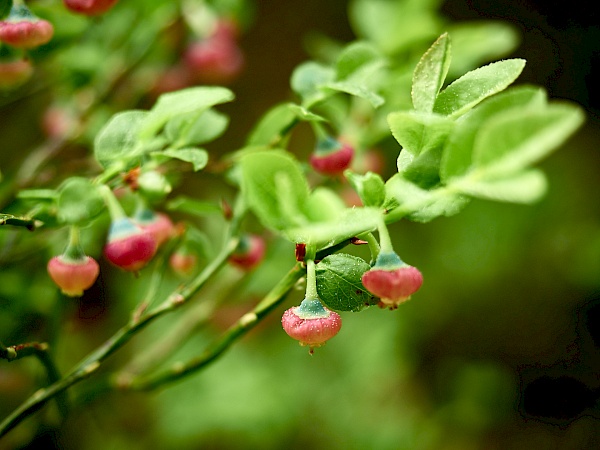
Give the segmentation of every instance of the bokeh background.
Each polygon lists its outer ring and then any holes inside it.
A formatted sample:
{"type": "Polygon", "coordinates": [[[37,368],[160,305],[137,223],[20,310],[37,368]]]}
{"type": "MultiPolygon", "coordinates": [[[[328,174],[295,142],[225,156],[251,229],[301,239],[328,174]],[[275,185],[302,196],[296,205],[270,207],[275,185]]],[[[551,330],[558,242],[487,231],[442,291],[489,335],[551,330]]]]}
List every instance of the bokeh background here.
{"type": "MultiPolygon", "coordinates": [[[[372,308],[359,314],[345,313],[342,333],[311,357],[280,330],[278,310],[209,369],[149,394],[95,393],[93,378],[73,391],[85,400],[85,406],[60,427],[50,425],[40,428],[35,418],[14,431],[0,448],[24,448],[38,444],[50,448],[86,449],[157,448],[197,449],[292,448],[339,449],[600,449],[600,239],[598,90],[597,86],[600,33],[597,14],[582,2],[502,1],[491,2],[449,0],[443,4],[441,14],[452,20],[500,19],[514,24],[523,42],[513,54],[529,61],[519,81],[546,86],[551,97],[568,99],[582,105],[589,112],[586,124],[562,149],[541,164],[551,183],[547,197],[531,207],[474,200],[461,214],[426,224],[403,222],[391,227],[394,243],[404,260],[422,269],[426,282],[417,296],[394,312],[372,308]]],[[[219,140],[219,152],[239,148],[257,118],[276,102],[290,99],[289,76],[295,65],[307,59],[306,38],[316,32],[344,42],[353,39],[345,1],[292,1],[256,0],[254,22],[240,40],[248,62],[243,75],[231,85],[238,100],[222,109],[233,117],[228,133],[219,140]]],[[[66,306],[68,318],[60,343],[61,355],[81,354],[110,335],[127,317],[128,305],[115,304],[136,289],[128,277],[117,274],[103,281],[96,304],[66,306]]],[[[178,358],[198,353],[211,338],[239,316],[291,265],[289,245],[270,237],[270,263],[260,268],[249,281],[230,269],[222,276],[236,281],[228,294],[234,300],[178,352],[178,358]]],[[[41,93],[0,107],[0,142],[2,171],[15,170],[21,153],[42,139],[37,113],[49,100],[41,93]]],[[[6,340],[31,334],[47,305],[18,305],[18,286],[28,280],[10,267],[0,287],[0,339],[6,340]],[[17,317],[26,321],[20,327],[11,322],[17,317]]],[[[3,417],[34,389],[36,361],[0,362],[0,410],[3,417]]],[[[174,322],[168,320],[122,351],[112,364],[117,367],[152,340],[167,335],[174,322]]],[[[184,184],[183,189],[210,189],[210,182],[184,184]]],[[[302,299],[299,291],[286,300],[286,308],[302,299]]],[[[40,413],[52,418],[52,410],[40,413]]]]}

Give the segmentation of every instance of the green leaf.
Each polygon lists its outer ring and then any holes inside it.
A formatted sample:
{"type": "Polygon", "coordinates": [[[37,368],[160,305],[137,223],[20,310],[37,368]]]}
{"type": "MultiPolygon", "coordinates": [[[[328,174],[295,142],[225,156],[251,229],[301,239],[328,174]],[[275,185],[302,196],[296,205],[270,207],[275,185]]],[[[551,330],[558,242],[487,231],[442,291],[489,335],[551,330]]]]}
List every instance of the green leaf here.
{"type": "Polygon", "coordinates": [[[260,150],[243,154],[240,158],[242,177],[242,191],[247,203],[265,226],[275,230],[284,230],[298,225],[307,220],[301,212],[309,196],[308,184],[298,163],[291,154],[282,150],[260,150]],[[287,189],[282,193],[281,188],[287,189]]]}
{"type": "Polygon", "coordinates": [[[345,93],[363,98],[370,102],[373,107],[376,108],[380,106],[385,102],[384,98],[366,87],[364,84],[346,81],[335,82],[327,83],[324,87],[330,90],[345,93]]]}
{"type": "Polygon", "coordinates": [[[439,167],[444,147],[454,123],[451,119],[432,113],[425,113],[411,111],[393,113],[388,116],[388,121],[393,135],[403,148],[398,158],[398,170],[403,173],[405,177],[424,187],[429,187],[439,183],[439,167]]]}
{"type": "Polygon", "coordinates": [[[13,0],[0,0],[0,20],[1,20],[8,16],[9,13],[12,7],[13,0]]]}
{"type": "Polygon", "coordinates": [[[58,215],[59,220],[70,224],[85,225],[92,219],[101,213],[105,208],[105,204],[102,196],[98,190],[97,186],[92,184],[87,178],[75,177],[71,177],[64,181],[59,189],[59,194],[57,199],[58,215]]]}
{"type": "Polygon", "coordinates": [[[450,216],[456,214],[465,207],[469,199],[463,195],[458,194],[446,188],[441,188],[430,190],[426,190],[403,178],[400,174],[396,174],[386,182],[386,199],[384,205],[388,213],[385,220],[391,222],[399,219],[405,217],[411,220],[421,222],[427,222],[439,216],[450,216]]]}
{"type": "Polygon", "coordinates": [[[381,219],[382,214],[382,210],[378,208],[366,207],[362,208],[356,208],[346,209],[335,219],[330,221],[317,223],[308,223],[295,227],[291,227],[285,231],[285,236],[291,241],[297,243],[310,243],[314,244],[319,248],[332,246],[365,232],[376,230],[378,224],[381,219]]]}
{"type": "Polygon", "coordinates": [[[168,149],[161,152],[156,152],[156,154],[162,155],[181,160],[187,162],[192,163],[195,172],[196,171],[201,170],[207,165],[208,161],[208,153],[204,149],[194,148],[183,148],[181,149],[168,149]]]}
{"type": "Polygon", "coordinates": [[[372,69],[372,65],[381,66],[382,59],[378,51],[370,44],[366,42],[355,42],[350,44],[342,51],[337,60],[336,65],[336,80],[343,80],[358,76],[362,77],[361,73],[366,67],[369,73],[372,69]]]}
{"type": "Polygon", "coordinates": [[[152,138],[158,133],[169,120],[179,115],[196,113],[198,114],[215,105],[231,101],[235,98],[233,92],[226,88],[220,87],[212,87],[200,86],[167,93],[160,96],[153,108],[149,111],[148,116],[139,130],[139,138],[146,140],[152,138]]]}
{"type": "Polygon", "coordinates": [[[437,16],[436,8],[431,6],[432,2],[423,0],[411,1],[367,0],[356,0],[351,2],[349,14],[352,25],[357,35],[366,38],[387,54],[394,54],[406,49],[414,44],[432,39],[439,35],[441,23],[437,16]]]}
{"type": "Polygon", "coordinates": [[[325,99],[329,95],[320,88],[324,85],[334,80],[335,76],[335,71],[331,68],[313,61],[309,61],[299,65],[293,72],[291,78],[291,88],[301,97],[303,105],[308,108],[317,103],[325,99]]]}
{"type": "Polygon", "coordinates": [[[547,101],[545,92],[542,88],[526,86],[519,86],[510,88],[485,100],[479,105],[464,115],[456,124],[447,142],[441,162],[440,175],[443,181],[465,174],[472,167],[472,155],[475,138],[484,123],[496,115],[512,109],[531,110],[540,110],[546,107],[547,101]]]}
{"type": "Polygon", "coordinates": [[[415,110],[423,112],[432,112],[438,94],[444,83],[450,65],[451,57],[451,53],[450,38],[446,32],[438,38],[422,57],[416,67],[413,76],[412,88],[411,93],[413,105],[415,110]]]}
{"type": "Polygon", "coordinates": [[[179,196],[167,203],[166,208],[171,211],[181,212],[200,217],[204,217],[208,215],[223,214],[222,208],[218,205],[214,203],[206,201],[201,201],[184,196],[179,196]]]}
{"type": "Polygon", "coordinates": [[[385,184],[381,176],[370,171],[363,175],[347,170],[344,175],[354,189],[358,194],[364,206],[370,206],[379,207],[383,205],[385,198],[385,184]]]}
{"type": "Polygon", "coordinates": [[[309,108],[338,92],[346,93],[363,98],[372,103],[373,107],[377,107],[384,103],[384,99],[372,90],[370,86],[374,72],[382,66],[383,60],[372,47],[365,43],[356,43],[349,46],[344,50],[337,61],[336,70],[324,65],[311,61],[299,65],[294,71],[291,78],[291,85],[293,90],[300,95],[304,107],[309,108]]]}
{"type": "Polygon", "coordinates": [[[303,121],[314,122],[318,122],[327,120],[325,118],[319,115],[315,114],[311,112],[303,106],[292,103],[288,103],[287,106],[289,110],[295,114],[297,118],[303,121]]]}
{"type": "Polygon", "coordinates": [[[518,46],[520,39],[519,33],[511,23],[497,21],[479,21],[475,22],[463,22],[452,25],[447,29],[452,38],[453,58],[450,67],[450,76],[459,76],[475,68],[484,63],[507,56],[518,46]]]}
{"type": "Polygon", "coordinates": [[[97,161],[105,168],[116,163],[121,163],[124,165],[133,158],[142,154],[142,147],[139,142],[138,137],[139,131],[148,114],[146,111],[132,110],[115,114],[103,128],[98,133],[94,142],[94,154],[97,161]]]}
{"type": "Polygon", "coordinates": [[[483,180],[478,180],[472,177],[466,177],[457,179],[451,185],[451,187],[471,196],[490,200],[519,203],[531,203],[540,199],[545,193],[547,189],[547,180],[543,172],[537,169],[532,169],[525,172],[521,172],[508,177],[489,181],[483,180]]]}
{"type": "Polygon", "coordinates": [[[519,75],[522,71],[525,65],[525,60],[521,59],[511,59],[493,63],[479,68],[469,72],[448,86],[448,87],[438,94],[434,108],[434,112],[441,114],[455,117],[463,114],[480,102],[486,98],[503,90],[513,82],[519,75]]]}
{"type": "Polygon", "coordinates": [[[362,276],[371,267],[363,259],[347,254],[340,253],[327,256],[316,265],[317,288],[317,292],[322,302],[329,308],[336,311],[351,311],[356,312],[378,302],[364,287],[361,280],[362,276]]]}
{"type": "Polygon", "coordinates": [[[298,120],[309,121],[323,121],[325,119],[318,115],[312,113],[302,106],[291,103],[286,103],[275,106],[265,114],[254,128],[250,134],[247,143],[248,146],[261,145],[272,146],[276,146],[291,129],[295,125],[298,120]]]}
{"type": "Polygon", "coordinates": [[[229,117],[212,109],[208,109],[196,117],[191,117],[188,115],[182,115],[176,116],[169,120],[165,126],[165,134],[172,146],[177,148],[186,146],[199,145],[209,142],[217,138],[223,134],[229,123],[229,117]]]}
{"type": "Polygon", "coordinates": [[[443,145],[449,133],[453,126],[453,121],[445,117],[432,113],[423,113],[412,111],[396,112],[388,115],[388,123],[394,137],[402,147],[402,153],[405,153],[403,164],[399,169],[404,167],[420,154],[443,145]],[[410,159],[406,158],[410,154],[410,159]]]}
{"type": "Polygon", "coordinates": [[[273,146],[280,142],[283,137],[295,123],[297,119],[296,113],[288,107],[289,103],[285,103],[276,106],[269,110],[261,119],[251,132],[246,144],[249,146],[261,146],[259,145],[273,146]]]}
{"type": "Polygon", "coordinates": [[[513,173],[534,164],[560,146],[583,122],[585,117],[583,111],[574,105],[564,104],[550,104],[546,108],[538,110],[528,109],[517,111],[508,111],[495,117],[484,125],[480,130],[475,139],[473,157],[475,165],[479,171],[484,171],[487,178],[513,173]]]}
{"type": "Polygon", "coordinates": [[[303,210],[307,218],[313,222],[321,222],[336,219],[346,208],[346,206],[337,193],[328,188],[322,187],[316,187],[310,194],[305,205],[303,210]]]}

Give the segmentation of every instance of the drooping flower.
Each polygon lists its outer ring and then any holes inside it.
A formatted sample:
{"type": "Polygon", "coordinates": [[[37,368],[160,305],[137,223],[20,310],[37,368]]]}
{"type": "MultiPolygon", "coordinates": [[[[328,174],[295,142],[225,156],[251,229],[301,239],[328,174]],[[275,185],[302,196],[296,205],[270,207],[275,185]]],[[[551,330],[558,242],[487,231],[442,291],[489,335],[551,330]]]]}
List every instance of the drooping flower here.
{"type": "Polygon", "coordinates": [[[146,209],[136,215],[134,219],[137,225],[138,225],[143,229],[151,233],[155,240],[158,247],[159,247],[173,236],[175,228],[169,216],[163,213],[157,213],[148,209],[146,209]]]}
{"type": "Polygon", "coordinates": [[[248,271],[253,269],[258,266],[263,259],[265,254],[266,247],[264,239],[257,235],[244,235],[241,239],[237,249],[229,258],[230,263],[239,268],[248,271]]]}
{"type": "Polygon", "coordinates": [[[319,140],[315,149],[310,158],[310,163],[313,169],[318,172],[325,175],[332,176],[339,175],[350,166],[354,155],[354,150],[350,145],[329,137],[329,138],[319,140]]]}
{"type": "Polygon", "coordinates": [[[89,16],[93,16],[102,14],[106,12],[110,9],[116,4],[118,0],[63,0],[66,7],[72,12],[89,16]]]}
{"type": "Polygon", "coordinates": [[[35,16],[24,4],[19,5],[13,5],[9,14],[4,20],[0,21],[0,41],[16,48],[28,49],[37,47],[50,41],[54,33],[54,28],[51,23],[35,16]]]}
{"type": "Polygon", "coordinates": [[[213,84],[226,84],[234,80],[242,71],[244,64],[244,56],[237,42],[237,28],[233,22],[222,20],[216,24],[214,32],[209,36],[191,43],[185,51],[183,59],[191,75],[197,82],[213,84]]]}
{"type": "Polygon", "coordinates": [[[341,317],[337,313],[326,308],[322,305],[319,299],[311,299],[305,298],[299,306],[291,308],[285,311],[282,317],[282,326],[286,333],[291,337],[299,341],[300,345],[310,347],[310,353],[313,354],[313,348],[322,346],[339,332],[342,324],[341,317]]]}
{"type": "Polygon", "coordinates": [[[82,259],[78,260],[74,260],[63,255],[52,257],[47,266],[47,271],[52,279],[65,295],[75,297],[83,295],[83,291],[91,287],[96,280],[99,274],[99,265],[92,257],[86,256],[82,259]]]}
{"type": "Polygon", "coordinates": [[[396,253],[381,253],[378,257],[374,266],[362,275],[362,282],[365,288],[369,290],[372,294],[380,298],[380,306],[394,309],[407,300],[420,288],[423,282],[423,277],[421,273],[418,269],[403,262],[396,253]]]}
{"type": "Polygon", "coordinates": [[[0,89],[5,89],[14,88],[22,84],[28,80],[33,73],[33,68],[31,62],[26,59],[6,61],[0,60],[0,89]]]}
{"type": "Polygon", "coordinates": [[[80,244],[79,227],[72,225],[70,231],[70,238],[69,243],[63,254],[55,257],[51,258],[47,265],[47,270],[49,275],[65,295],[74,297],[83,295],[83,291],[91,287],[99,276],[99,266],[95,259],[89,256],[85,255],[84,251],[80,244]]]}
{"type": "Polygon", "coordinates": [[[169,259],[169,263],[174,272],[182,276],[187,276],[191,274],[197,266],[198,262],[198,256],[194,253],[180,249],[179,249],[172,253],[169,259]]]}
{"type": "Polygon", "coordinates": [[[136,272],[145,266],[153,257],[157,250],[157,243],[151,232],[143,229],[135,224],[130,218],[122,218],[113,221],[110,227],[107,242],[104,248],[104,253],[108,260],[116,266],[128,271],[136,272]]]}

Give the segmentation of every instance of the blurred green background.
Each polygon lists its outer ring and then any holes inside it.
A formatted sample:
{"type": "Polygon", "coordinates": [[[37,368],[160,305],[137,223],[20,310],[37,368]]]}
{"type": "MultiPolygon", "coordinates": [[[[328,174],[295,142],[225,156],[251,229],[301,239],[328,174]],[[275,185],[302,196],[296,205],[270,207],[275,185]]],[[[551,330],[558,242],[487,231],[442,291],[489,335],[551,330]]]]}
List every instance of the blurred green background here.
{"type": "MultiPolygon", "coordinates": [[[[36,445],[64,449],[296,449],[591,449],[600,447],[598,396],[600,385],[600,235],[598,101],[594,80],[598,78],[598,17],[580,2],[446,1],[442,13],[453,20],[500,19],[513,23],[522,34],[522,44],[513,55],[529,61],[520,81],[546,86],[551,97],[571,99],[588,109],[588,122],[573,139],[541,165],[550,180],[549,194],[533,207],[474,201],[461,214],[426,224],[398,223],[391,230],[396,249],[408,263],[420,267],[426,282],[415,298],[394,312],[372,308],[359,314],[343,314],[343,331],[312,357],[281,331],[279,310],[232,348],[222,359],[204,371],[150,394],[93,394],[94,378],[73,390],[86,403],[60,427],[37,428],[37,419],[28,420],[0,443],[0,448],[23,448],[36,445]]],[[[255,22],[240,41],[248,62],[243,76],[231,85],[238,99],[224,109],[232,118],[230,129],[219,142],[218,152],[239,148],[256,119],[273,104],[290,98],[288,79],[293,67],[307,58],[302,42],[313,31],[344,41],[352,40],[345,1],[265,1],[256,1],[255,22]]],[[[98,303],[66,305],[68,319],[59,342],[60,361],[75,361],[112,334],[125,321],[131,306],[116,303],[137,288],[127,275],[114,274],[103,282],[98,303]]],[[[211,324],[201,329],[177,356],[196,355],[211,338],[239,316],[293,264],[290,245],[270,238],[270,262],[226,294],[234,299],[211,324]]],[[[42,94],[0,108],[0,162],[4,173],[14,169],[21,153],[42,139],[36,111],[48,101],[42,94]]],[[[55,305],[18,305],[19,289],[27,285],[27,269],[40,261],[28,257],[2,274],[0,298],[0,337],[35,335],[41,316],[55,305]],[[18,326],[10,321],[17,317],[25,322],[18,326]]],[[[0,362],[0,414],[3,418],[31,392],[40,376],[36,361],[0,362]]],[[[172,319],[151,328],[108,363],[115,368],[154,339],[167,335],[172,319]]],[[[210,179],[184,185],[188,189],[210,189],[210,179]]],[[[303,292],[297,292],[286,301],[285,308],[298,303],[303,292]]],[[[241,276],[232,269],[222,276],[236,280],[241,276]]],[[[53,418],[52,406],[40,414],[53,418]]],[[[44,284],[28,288],[50,289],[44,284]]]]}

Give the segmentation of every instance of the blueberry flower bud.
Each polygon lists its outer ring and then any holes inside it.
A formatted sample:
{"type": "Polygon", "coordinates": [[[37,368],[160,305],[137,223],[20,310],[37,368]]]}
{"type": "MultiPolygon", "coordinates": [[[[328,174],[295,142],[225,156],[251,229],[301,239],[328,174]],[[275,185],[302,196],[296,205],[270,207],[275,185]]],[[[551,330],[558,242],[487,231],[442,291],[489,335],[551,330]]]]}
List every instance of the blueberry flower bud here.
{"type": "Polygon", "coordinates": [[[76,260],[69,258],[64,255],[60,255],[52,258],[47,265],[47,271],[52,279],[65,295],[75,297],[83,295],[83,291],[91,287],[96,280],[99,274],[99,266],[97,262],[89,256],[85,256],[81,259],[76,260]]]}
{"type": "Polygon", "coordinates": [[[24,60],[4,61],[0,61],[0,89],[14,88],[22,84],[30,78],[33,73],[33,68],[31,63],[29,60],[23,59],[24,60]]]}
{"type": "Polygon", "coordinates": [[[232,81],[239,75],[243,68],[244,62],[244,56],[235,39],[235,33],[229,32],[225,26],[217,27],[217,32],[210,37],[194,42],[188,46],[184,54],[184,61],[192,76],[197,82],[217,84],[224,84],[232,81]]]}
{"type": "Polygon", "coordinates": [[[140,213],[136,214],[135,221],[137,225],[144,230],[148,231],[154,238],[158,247],[159,247],[173,236],[174,232],[174,225],[169,217],[163,213],[156,213],[150,210],[146,209],[140,213]]]}
{"type": "Polygon", "coordinates": [[[107,242],[104,248],[104,253],[108,260],[116,266],[128,271],[136,272],[145,266],[152,258],[156,252],[157,248],[157,242],[150,232],[139,227],[131,220],[127,218],[123,218],[112,221],[107,242]]]}
{"type": "Polygon", "coordinates": [[[198,260],[198,256],[191,252],[178,249],[171,255],[169,259],[169,263],[174,272],[181,276],[187,276],[191,274],[197,266],[198,260]]]}
{"type": "Polygon", "coordinates": [[[362,278],[362,282],[365,288],[374,295],[380,298],[380,306],[385,307],[389,306],[391,310],[397,308],[399,304],[409,299],[411,295],[417,291],[421,286],[423,282],[423,278],[421,272],[416,268],[406,264],[394,253],[381,253],[378,257],[375,266],[363,274],[362,278]]]}
{"type": "Polygon", "coordinates": [[[72,12],[90,16],[98,15],[102,14],[106,12],[110,9],[116,4],[118,0],[63,0],[66,7],[72,12]]]}
{"type": "Polygon", "coordinates": [[[291,337],[299,341],[300,345],[310,347],[311,355],[314,347],[319,347],[325,344],[325,342],[335,336],[341,328],[342,323],[339,314],[323,307],[319,299],[304,299],[300,306],[291,308],[285,311],[282,317],[282,326],[286,333],[291,337]]]}
{"type": "Polygon", "coordinates": [[[48,42],[53,37],[54,29],[50,22],[38,18],[24,5],[14,5],[11,10],[9,16],[4,20],[0,21],[0,41],[17,48],[23,48],[25,49],[37,47],[48,42]]]}
{"type": "Polygon", "coordinates": [[[243,236],[236,250],[229,259],[230,263],[239,268],[248,271],[253,269],[258,266],[264,257],[265,251],[265,243],[262,237],[255,235],[246,235],[248,236],[243,236]]]}
{"type": "Polygon", "coordinates": [[[314,152],[310,155],[310,164],[314,170],[322,174],[332,176],[339,175],[350,166],[354,154],[354,150],[350,145],[341,142],[332,138],[327,138],[318,142],[314,152]]]}

